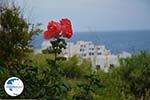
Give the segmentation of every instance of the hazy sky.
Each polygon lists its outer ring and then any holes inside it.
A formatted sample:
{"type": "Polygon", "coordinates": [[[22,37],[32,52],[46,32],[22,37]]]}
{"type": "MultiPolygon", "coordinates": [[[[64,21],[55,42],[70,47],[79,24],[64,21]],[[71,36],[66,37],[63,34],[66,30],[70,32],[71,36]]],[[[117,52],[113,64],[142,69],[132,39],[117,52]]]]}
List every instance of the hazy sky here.
{"type": "Polygon", "coordinates": [[[122,30],[150,30],[150,0],[18,0],[19,5],[20,5],[25,9],[26,17],[27,15],[31,22],[39,22],[43,23],[42,28],[46,28],[47,23],[51,20],[55,20],[57,21],[62,18],[66,17],[72,20],[73,26],[74,31],[101,31],[122,30]]]}

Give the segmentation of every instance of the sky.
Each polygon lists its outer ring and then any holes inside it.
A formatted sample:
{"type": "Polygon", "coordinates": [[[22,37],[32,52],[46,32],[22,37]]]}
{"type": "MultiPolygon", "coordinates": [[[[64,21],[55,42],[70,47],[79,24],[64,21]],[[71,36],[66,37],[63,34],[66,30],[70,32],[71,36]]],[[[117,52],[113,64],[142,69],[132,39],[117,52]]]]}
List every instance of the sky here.
{"type": "Polygon", "coordinates": [[[20,5],[22,9],[24,9],[25,16],[32,22],[34,23],[38,23],[38,22],[42,23],[41,29],[46,29],[47,23],[52,20],[58,21],[62,18],[69,18],[72,22],[73,26],[73,30],[78,32],[89,31],[111,31],[132,30],[150,30],[150,0],[17,0],[18,5],[20,5]]]}

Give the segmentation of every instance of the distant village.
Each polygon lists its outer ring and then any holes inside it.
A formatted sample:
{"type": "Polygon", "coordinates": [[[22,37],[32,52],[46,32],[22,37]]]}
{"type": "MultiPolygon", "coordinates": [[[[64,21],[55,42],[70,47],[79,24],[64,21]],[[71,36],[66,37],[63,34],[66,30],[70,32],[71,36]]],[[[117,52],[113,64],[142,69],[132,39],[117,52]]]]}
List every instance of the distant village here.
{"type": "MultiPolygon", "coordinates": [[[[91,61],[93,69],[99,69],[99,68],[107,72],[109,68],[116,66],[119,66],[119,59],[122,58],[126,58],[131,56],[131,54],[127,52],[123,52],[119,54],[116,55],[111,53],[110,50],[109,50],[103,45],[96,45],[92,43],[94,42],[88,41],[78,41],[75,43],[69,42],[68,41],[67,46],[65,50],[64,49],[61,55],[64,57],[69,58],[75,56],[75,55],[79,57],[81,62],[84,59],[89,59],[87,60],[91,61]]],[[[37,53],[41,53],[41,51],[45,49],[49,46],[50,46],[50,45],[49,41],[44,41],[41,45],[41,49],[35,49],[36,54],[37,53]]]]}

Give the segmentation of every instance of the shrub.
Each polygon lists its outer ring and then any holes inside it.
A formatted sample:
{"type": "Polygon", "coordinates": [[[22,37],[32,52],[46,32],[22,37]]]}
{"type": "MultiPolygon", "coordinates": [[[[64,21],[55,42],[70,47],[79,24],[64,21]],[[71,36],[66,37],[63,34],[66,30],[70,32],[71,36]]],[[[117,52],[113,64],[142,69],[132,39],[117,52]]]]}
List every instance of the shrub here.
{"type": "Polygon", "coordinates": [[[77,92],[73,97],[74,100],[93,100],[94,98],[94,96],[93,96],[96,92],[95,91],[96,87],[98,89],[102,87],[103,85],[98,74],[95,72],[91,72],[93,73],[90,73],[84,76],[84,81],[78,84],[79,92],[78,90],[78,94],[77,92]]]}
{"type": "Polygon", "coordinates": [[[60,64],[61,66],[63,71],[62,75],[68,78],[82,78],[84,74],[85,74],[91,70],[91,63],[89,61],[85,60],[80,64],[79,63],[79,58],[75,56],[74,57],[67,59],[69,60],[63,61],[65,60],[61,61],[60,60],[60,64]]]}
{"type": "Polygon", "coordinates": [[[146,95],[147,91],[149,91],[150,89],[150,76],[149,78],[150,74],[150,54],[149,54],[144,51],[141,52],[141,53],[137,55],[133,55],[131,58],[123,59],[121,61],[120,73],[119,73],[121,78],[124,83],[124,88],[129,88],[130,92],[134,95],[137,100],[140,99],[144,99],[146,95]]]}
{"type": "Polygon", "coordinates": [[[40,31],[40,29],[38,27],[39,24],[36,25],[32,24],[30,26],[30,23],[26,21],[26,20],[21,12],[20,8],[15,6],[16,5],[11,5],[13,6],[4,6],[6,7],[1,6],[0,13],[0,64],[3,65],[14,65],[16,61],[20,61],[25,57],[25,53],[31,51],[31,47],[32,36],[39,33],[40,31]]]}

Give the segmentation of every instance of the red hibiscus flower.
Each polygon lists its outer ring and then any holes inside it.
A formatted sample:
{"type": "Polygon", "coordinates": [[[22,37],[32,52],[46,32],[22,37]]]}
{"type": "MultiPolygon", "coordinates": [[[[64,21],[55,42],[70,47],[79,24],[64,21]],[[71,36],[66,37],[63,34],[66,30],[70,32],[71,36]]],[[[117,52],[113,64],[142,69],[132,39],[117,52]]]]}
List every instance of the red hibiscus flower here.
{"type": "Polygon", "coordinates": [[[61,19],[60,23],[62,26],[62,35],[67,38],[71,38],[72,34],[73,34],[72,29],[71,21],[69,19],[65,18],[66,19],[61,19]]]}
{"type": "Polygon", "coordinates": [[[61,32],[61,26],[58,22],[52,21],[51,20],[48,24],[47,28],[47,32],[46,30],[44,34],[45,39],[53,38],[57,38],[58,37],[60,32],[61,32]]]}
{"type": "Polygon", "coordinates": [[[47,39],[51,38],[52,37],[49,31],[45,31],[44,34],[44,38],[47,39]]]}

